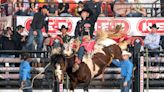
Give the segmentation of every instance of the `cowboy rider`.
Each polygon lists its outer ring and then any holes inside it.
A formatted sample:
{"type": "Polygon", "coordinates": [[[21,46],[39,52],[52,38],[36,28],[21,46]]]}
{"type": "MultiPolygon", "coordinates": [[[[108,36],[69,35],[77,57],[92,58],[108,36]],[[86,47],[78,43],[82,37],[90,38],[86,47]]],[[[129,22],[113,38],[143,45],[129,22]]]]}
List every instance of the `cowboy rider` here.
{"type": "Polygon", "coordinates": [[[76,56],[74,67],[73,65],[73,70],[75,70],[75,71],[79,68],[78,63],[79,65],[82,60],[84,53],[85,50],[90,52],[91,50],[92,52],[93,47],[92,49],[93,45],[90,49],[89,47],[91,46],[88,47],[89,43],[91,45],[95,44],[93,43],[95,42],[90,40],[93,38],[93,34],[94,28],[95,20],[97,20],[97,18],[89,18],[94,15],[91,14],[93,14],[91,10],[90,9],[85,7],[80,13],[79,11],[80,17],[81,15],[81,20],[77,22],[77,24],[75,30],[75,38],[79,37],[78,38],[80,39],[81,43],[80,47],[77,53],[77,58],[76,56]]]}

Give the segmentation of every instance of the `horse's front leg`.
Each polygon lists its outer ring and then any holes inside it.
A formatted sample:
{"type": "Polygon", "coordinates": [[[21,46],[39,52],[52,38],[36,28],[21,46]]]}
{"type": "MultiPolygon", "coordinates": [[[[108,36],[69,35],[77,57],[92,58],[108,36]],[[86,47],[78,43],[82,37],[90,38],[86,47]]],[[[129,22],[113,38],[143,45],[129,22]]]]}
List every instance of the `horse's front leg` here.
{"type": "Polygon", "coordinates": [[[76,81],[75,81],[70,80],[70,87],[69,92],[74,92],[75,87],[76,89],[77,83],[76,81]]]}

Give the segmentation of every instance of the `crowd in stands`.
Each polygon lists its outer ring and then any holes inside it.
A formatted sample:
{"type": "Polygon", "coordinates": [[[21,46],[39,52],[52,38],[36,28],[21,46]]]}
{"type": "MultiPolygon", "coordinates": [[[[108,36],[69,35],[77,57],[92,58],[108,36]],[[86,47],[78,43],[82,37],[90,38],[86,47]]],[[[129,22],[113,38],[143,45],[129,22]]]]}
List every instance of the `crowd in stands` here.
{"type": "MultiPolygon", "coordinates": [[[[39,11],[39,8],[45,5],[47,7],[50,16],[66,16],[68,17],[73,16],[77,17],[79,16],[78,12],[79,12],[83,9],[86,2],[87,1],[80,1],[77,3],[67,2],[66,0],[62,0],[62,2],[60,3],[54,2],[56,1],[51,0],[47,2],[43,1],[29,0],[16,0],[18,1],[14,3],[14,8],[11,8],[11,4],[13,4],[13,2],[8,2],[8,4],[4,5],[3,6],[5,7],[1,7],[1,15],[7,14],[5,15],[11,15],[13,14],[12,11],[14,11],[14,16],[15,15],[20,16],[32,16],[37,12],[39,11]]],[[[113,17],[113,16],[120,17],[122,16],[123,17],[127,16],[132,17],[138,17],[147,16],[146,11],[146,10],[143,6],[142,2],[139,1],[141,0],[106,0],[102,0],[101,3],[101,12],[100,16],[104,16],[113,17]]]]}

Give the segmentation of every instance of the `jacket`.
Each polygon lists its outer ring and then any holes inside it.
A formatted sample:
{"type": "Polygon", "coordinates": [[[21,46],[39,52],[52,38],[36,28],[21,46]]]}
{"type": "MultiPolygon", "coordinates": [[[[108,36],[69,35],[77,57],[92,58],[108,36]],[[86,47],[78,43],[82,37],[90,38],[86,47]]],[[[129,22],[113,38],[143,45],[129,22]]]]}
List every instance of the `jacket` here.
{"type": "Polygon", "coordinates": [[[41,12],[37,12],[39,13],[35,13],[31,24],[31,27],[33,30],[42,29],[44,26],[46,30],[46,34],[48,31],[48,18],[45,14],[44,16],[41,12]]]}

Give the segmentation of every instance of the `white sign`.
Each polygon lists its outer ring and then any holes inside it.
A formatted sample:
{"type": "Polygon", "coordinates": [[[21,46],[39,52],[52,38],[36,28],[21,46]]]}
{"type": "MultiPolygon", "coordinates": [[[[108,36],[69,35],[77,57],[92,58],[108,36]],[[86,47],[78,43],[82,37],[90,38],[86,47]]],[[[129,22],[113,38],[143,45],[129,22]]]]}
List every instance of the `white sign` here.
{"type": "MultiPolygon", "coordinates": [[[[157,32],[158,34],[163,35],[164,35],[164,18],[131,18],[117,18],[103,17],[99,17],[95,25],[95,31],[103,31],[101,30],[109,31],[113,29],[116,25],[121,24],[123,26],[123,30],[122,31],[132,36],[144,36],[149,33],[150,29],[150,26],[155,23],[159,28],[157,32]]],[[[67,26],[69,30],[68,29],[68,34],[73,35],[74,35],[74,31],[76,26],[77,21],[81,19],[78,17],[50,17],[49,20],[49,33],[54,35],[58,33],[59,32],[58,29],[63,25],[67,26]]],[[[17,19],[17,25],[21,25],[25,26],[25,30],[28,31],[30,29],[30,25],[32,20],[32,17],[26,16],[18,16],[17,19]]],[[[44,28],[42,31],[45,32],[44,28]]]]}

